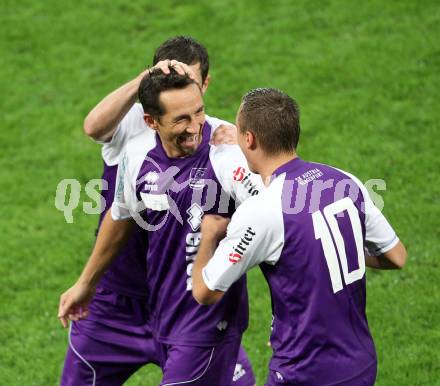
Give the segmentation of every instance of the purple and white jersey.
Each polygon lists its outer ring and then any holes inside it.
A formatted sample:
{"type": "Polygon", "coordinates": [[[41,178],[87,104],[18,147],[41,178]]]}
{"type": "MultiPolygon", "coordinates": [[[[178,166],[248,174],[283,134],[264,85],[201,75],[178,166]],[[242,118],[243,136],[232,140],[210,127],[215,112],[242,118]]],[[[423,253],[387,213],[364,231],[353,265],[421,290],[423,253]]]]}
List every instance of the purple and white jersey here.
{"type": "MultiPolygon", "coordinates": [[[[104,163],[102,179],[107,182],[107,189],[103,189],[101,193],[103,199],[102,204],[104,209],[101,214],[98,226],[98,230],[107,211],[113,203],[117,171],[121,156],[127,143],[131,140],[131,148],[142,153],[149,138],[154,132],[144,121],[144,112],[141,103],[135,103],[118,125],[110,141],[106,142],[97,141],[102,144],[102,156],[104,163]]],[[[99,285],[118,293],[139,298],[145,298],[147,289],[146,284],[146,263],[145,254],[148,244],[148,238],[145,230],[140,227],[135,227],[132,235],[113,262],[103,275],[99,285]]],[[[229,123],[218,119],[206,116],[214,129],[220,125],[229,123]]]]}
{"type": "MultiPolygon", "coordinates": [[[[127,243],[104,274],[99,285],[121,294],[142,298],[146,298],[146,263],[143,257],[148,246],[146,233],[141,227],[136,227],[127,243]]],[[[136,102],[119,124],[110,141],[106,142],[102,142],[102,156],[104,163],[102,179],[107,182],[107,189],[103,189],[101,193],[103,199],[102,204],[104,209],[101,214],[98,226],[98,230],[107,211],[111,206],[113,201],[116,181],[117,170],[121,155],[127,142],[133,138],[139,143],[143,143],[145,138],[154,131],[146,125],[143,118],[144,113],[141,105],[136,102]]]]}
{"type": "Polygon", "coordinates": [[[208,307],[199,305],[193,298],[191,272],[200,241],[200,223],[204,213],[231,216],[235,205],[262,189],[261,178],[248,172],[246,160],[237,145],[210,146],[209,142],[212,129],[207,121],[202,130],[202,142],[193,155],[181,158],[168,158],[157,135],[151,135],[142,152],[137,152],[129,143],[123,160],[118,171],[117,189],[111,213],[115,220],[131,218],[148,229],[149,246],[147,256],[148,297],[153,331],[159,341],[168,344],[212,345],[227,337],[239,336],[246,328],[248,320],[248,303],[245,276],[236,282],[217,305],[208,307]]]}
{"type": "Polygon", "coordinates": [[[259,195],[251,198],[238,208],[229,225],[226,238],[222,240],[214,255],[202,272],[205,283],[212,290],[226,290],[248,270],[256,265],[260,266],[269,284],[272,302],[273,324],[271,343],[274,351],[270,366],[280,381],[302,385],[327,385],[347,381],[376,364],[376,355],[365,312],[366,298],[364,246],[374,247],[376,253],[386,252],[397,244],[398,238],[385,218],[372,202],[365,187],[354,176],[326,165],[307,162],[297,158],[277,169],[269,186],[259,195]]]}

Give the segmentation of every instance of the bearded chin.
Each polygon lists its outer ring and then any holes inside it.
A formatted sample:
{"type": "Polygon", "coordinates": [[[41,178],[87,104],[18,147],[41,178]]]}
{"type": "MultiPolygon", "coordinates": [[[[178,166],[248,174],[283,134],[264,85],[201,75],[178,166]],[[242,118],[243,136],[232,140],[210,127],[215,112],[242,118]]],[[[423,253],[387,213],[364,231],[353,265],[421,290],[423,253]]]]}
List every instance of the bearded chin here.
{"type": "Polygon", "coordinates": [[[197,148],[184,148],[182,149],[185,154],[189,156],[194,154],[196,152],[197,148]]]}

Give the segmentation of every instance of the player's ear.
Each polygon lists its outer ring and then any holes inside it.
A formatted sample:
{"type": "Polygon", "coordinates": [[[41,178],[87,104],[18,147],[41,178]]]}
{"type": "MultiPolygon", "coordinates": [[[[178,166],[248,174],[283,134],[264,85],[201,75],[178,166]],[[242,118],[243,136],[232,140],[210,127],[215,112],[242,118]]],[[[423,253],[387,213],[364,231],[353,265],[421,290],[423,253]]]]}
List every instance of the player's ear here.
{"type": "Polygon", "coordinates": [[[256,138],[253,132],[249,131],[246,131],[246,144],[247,148],[251,150],[255,150],[257,146],[257,143],[256,138]]]}
{"type": "Polygon", "coordinates": [[[208,87],[210,80],[210,74],[208,74],[206,78],[205,79],[205,80],[202,85],[202,93],[203,95],[206,91],[208,87]]]}
{"type": "Polygon", "coordinates": [[[158,123],[155,118],[151,115],[147,113],[144,113],[144,120],[146,124],[150,127],[155,130],[158,130],[158,123]]]}

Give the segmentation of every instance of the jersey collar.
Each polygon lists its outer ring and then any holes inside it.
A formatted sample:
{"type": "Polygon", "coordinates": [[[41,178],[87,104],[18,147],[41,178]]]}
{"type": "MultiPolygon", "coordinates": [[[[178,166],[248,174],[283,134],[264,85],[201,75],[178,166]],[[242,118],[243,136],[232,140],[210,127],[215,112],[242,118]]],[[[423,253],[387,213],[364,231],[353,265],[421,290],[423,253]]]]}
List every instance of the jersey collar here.
{"type": "Polygon", "coordinates": [[[287,172],[291,172],[302,167],[305,163],[305,161],[304,161],[298,157],[295,158],[280,166],[274,171],[271,177],[271,182],[280,175],[287,172]]]}

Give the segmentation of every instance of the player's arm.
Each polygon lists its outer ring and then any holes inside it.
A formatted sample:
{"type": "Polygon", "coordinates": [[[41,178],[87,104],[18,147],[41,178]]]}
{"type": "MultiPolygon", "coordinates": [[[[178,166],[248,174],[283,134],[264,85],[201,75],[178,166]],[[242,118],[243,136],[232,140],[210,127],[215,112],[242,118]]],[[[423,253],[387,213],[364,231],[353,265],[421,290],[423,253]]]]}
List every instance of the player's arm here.
{"type": "Polygon", "coordinates": [[[365,226],[366,232],[365,236],[366,246],[366,266],[377,269],[400,269],[404,267],[407,257],[406,249],[381,211],[376,207],[371,199],[367,190],[358,180],[356,180],[361,190],[364,197],[365,226]]]}
{"type": "Polygon", "coordinates": [[[133,223],[130,219],[117,221],[113,220],[110,211],[108,211],[105,216],[101,224],[93,251],[79,279],[79,281],[91,287],[95,287],[103,274],[114,258],[125,244],[132,230],[133,223]]]}
{"type": "Polygon", "coordinates": [[[226,145],[211,147],[210,159],[215,173],[220,183],[223,190],[236,202],[236,207],[248,198],[256,195],[265,189],[263,182],[260,176],[250,172],[247,162],[238,145],[230,146],[226,145]]]}
{"type": "Polygon", "coordinates": [[[213,129],[212,136],[209,143],[216,146],[224,144],[231,144],[229,145],[237,144],[237,130],[236,126],[231,123],[227,121],[206,115],[206,119],[213,129]]]}
{"type": "Polygon", "coordinates": [[[95,292],[96,286],[106,269],[117,255],[126,242],[132,230],[132,223],[130,220],[116,221],[112,219],[110,211],[108,211],[105,216],[101,225],[94,248],[77,282],[69,289],[61,295],[59,306],[58,317],[65,328],[68,324],[68,320],[77,320],[86,317],[88,312],[87,309],[89,303],[95,292]]]}
{"type": "Polygon", "coordinates": [[[136,197],[133,192],[132,175],[130,166],[134,165],[134,162],[130,162],[126,153],[124,153],[119,164],[117,174],[115,195],[111,210],[107,212],[101,224],[95,245],[91,255],[76,283],[61,296],[59,304],[58,316],[63,326],[67,328],[68,320],[77,320],[86,317],[88,312],[88,305],[95,292],[95,287],[105,270],[123,247],[132,231],[132,214],[135,213],[136,197]]]}
{"type": "Polygon", "coordinates": [[[226,123],[222,123],[215,129],[212,137],[210,143],[214,145],[228,144],[232,145],[237,143],[237,129],[234,125],[226,123]]]}
{"type": "Polygon", "coordinates": [[[284,233],[281,209],[277,211],[277,204],[274,205],[276,212],[271,211],[267,206],[262,205],[262,201],[252,198],[237,209],[228,226],[226,237],[218,243],[225,231],[227,220],[211,215],[205,215],[201,227],[201,241],[192,272],[193,288],[193,295],[196,301],[206,305],[218,302],[231,285],[250,269],[264,261],[270,264],[276,264],[280,256],[284,242],[283,237],[284,233]]]}
{"type": "Polygon", "coordinates": [[[366,265],[371,268],[380,269],[402,269],[406,262],[407,256],[407,252],[405,247],[401,241],[399,240],[397,244],[389,250],[377,256],[366,253],[366,265]]]}
{"type": "Polygon", "coordinates": [[[118,125],[136,101],[139,86],[142,79],[148,72],[148,68],[133,79],[109,94],[103,99],[89,112],[84,121],[84,131],[86,135],[96,140],[105,142],[111,139],[118,125]]]}
{"type": "Polygon", "coordinates": [[[154,66],[142,72],[133,79],[109,94],[103,99],[89,112],[84,121],[84,130],[85,134],[94,139],[104,142],[109,141],[115,132],[119,124],[137,100],[138,91],[140,83],[144,76],[154,69],[161,69],[164,74],[169,74],[169,64],[173,62],[173,68],[180,74],[188,72],[191,77],[195,77],[192,71],[185,64],[175,61],[164,60],[159,62],[154,66]]]}
{"type": "Polygon", "coordinates": [[[195,299],[202,304],[212,304],[218,302],[225,293],[217,290],[211,291],[205,284],[202,277],[202,270],[208,263],[214,254],[220,240],[226,236],[226,231],[229,220],[218,215],[205,215],[201,225],[201,230],[202,236],[198,251],[197,257],[194,264],[192,274],[193,287],[192,292],[195,299]]]}

